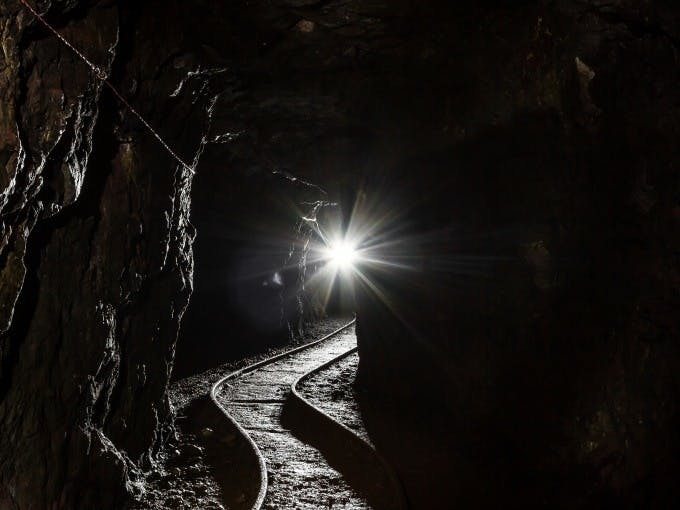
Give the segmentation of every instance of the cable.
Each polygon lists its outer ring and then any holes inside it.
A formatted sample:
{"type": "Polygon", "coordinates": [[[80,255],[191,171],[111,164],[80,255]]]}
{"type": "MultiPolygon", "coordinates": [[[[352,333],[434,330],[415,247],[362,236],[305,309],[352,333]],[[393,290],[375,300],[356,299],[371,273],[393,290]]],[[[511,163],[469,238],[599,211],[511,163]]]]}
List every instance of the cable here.
{"type": "Polygon", "coordinates": [[[53,27],[25,0],[19,0],[36,18],[82,61],[90,68],[98,79],[111,90],[111,91],[119,100],[147,129],[176,161],[194,175],[195,173],[194,167],[184,162],[172,149],[135,108],[133,108],[130,104],[114,86],[108,81],[105,70],[92,63],[87,57],[72,44],[53,27]]]}

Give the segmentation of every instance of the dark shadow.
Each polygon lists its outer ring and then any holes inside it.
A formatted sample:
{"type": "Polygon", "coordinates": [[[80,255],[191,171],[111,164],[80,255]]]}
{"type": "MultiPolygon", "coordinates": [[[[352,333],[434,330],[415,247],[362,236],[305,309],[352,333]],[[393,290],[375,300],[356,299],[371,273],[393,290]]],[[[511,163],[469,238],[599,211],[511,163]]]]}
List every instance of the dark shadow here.
{"type": "Polygon", "coordinates": [[[222,500],[226,508],[238,510],[250,510],[258,497],[261,483],[258,460],[250,444],[218,408],[210,398],[206,396],[192,403],[184,410],[185,420],[178,422],[178,426],[184,431],[195,435],[200,441],[205,450],[205,459],[220,489],[222,500]],[[208,427],[213,432],[207,435],[202,432],[208,427]]]}
{"type": "Polygon", "coordinates": [[[373,509],[380,510],[393,510],[403,508],[401,495],[383,464],[369,445],[340,426],[329,417],[305,405],[290,395],[283,407],[281,422],[284,427],[290,430],[294,437],[320,451],[330,466],[337,470],[354,490],[366,500],[373,509]]]}

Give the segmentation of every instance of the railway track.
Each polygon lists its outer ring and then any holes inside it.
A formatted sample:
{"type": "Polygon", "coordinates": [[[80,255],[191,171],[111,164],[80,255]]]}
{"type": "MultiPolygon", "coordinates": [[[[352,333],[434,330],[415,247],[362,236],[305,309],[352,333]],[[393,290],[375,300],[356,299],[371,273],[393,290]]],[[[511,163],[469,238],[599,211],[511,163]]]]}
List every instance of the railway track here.
{"type": "Polygon", "coordinates": [[[212,400],[247,442],[252,453],[257,459],[259,474],[259,489],[249,500],[243,502],[242,508],[275,510],[311,509],[355,509],[402,510],[407,507],[398,481],[389,467],[367,442],[303,398],[295,388],[299,381],[309,374],[356,351],[355,320],[318,340],[239,370],[218,381],[211,389],[212,400]]]}

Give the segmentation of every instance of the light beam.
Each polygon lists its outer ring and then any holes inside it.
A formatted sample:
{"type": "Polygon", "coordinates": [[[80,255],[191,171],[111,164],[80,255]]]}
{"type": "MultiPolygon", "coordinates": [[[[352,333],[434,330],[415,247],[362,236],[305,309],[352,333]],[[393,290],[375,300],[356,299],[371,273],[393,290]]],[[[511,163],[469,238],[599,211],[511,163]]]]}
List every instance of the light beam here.
{"type": "Polygon", "coordinates": [[[352,269],[358,258],[358,255],[355,247],[350,243],[346,241],[340,241],[329,244],[331,245],[326,248],[326,256],[329,261],[336,269],[344,271],[352,269]]]}

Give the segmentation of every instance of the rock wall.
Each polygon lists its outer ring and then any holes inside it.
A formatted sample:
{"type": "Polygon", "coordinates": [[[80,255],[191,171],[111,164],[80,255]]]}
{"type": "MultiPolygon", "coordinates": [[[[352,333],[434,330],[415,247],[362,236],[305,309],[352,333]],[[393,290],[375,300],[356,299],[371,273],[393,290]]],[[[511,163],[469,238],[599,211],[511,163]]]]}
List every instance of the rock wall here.
{"type": "Polygon", "coordinates": [[[567,2],[524,2],[521,9],[491,2],[476,6],[435,7],[430,18],[432,38],[427,50],[414,55],[407,76],[422,109],[432,116],[418,125],[422,144],[391,168],[389,185],[372,185],[366,193],[379,201],[391,189],[390,209],[400,214],[403,243],[381,254],[389,261],[411,261],[411,270],[365,270],[380,292],[365,288],[359,303],[360,383],[402,408],[402,416],[419,416],[419,422],[437,422],[452,438],[441,438],[441,450],[449,452],[443,466],[452,482],[436,494],[453,494],[463,506],[498,508],[498,504],[548,508],[668,507],[679,501],[675,482],[679,467],[678,369],[680,365],[678,306],[678,127],[678,8],[663,2],[567,2]]]}
{"type": "MultiPolygon", "coordinates": [[[[0,67],[0,159],[2,163],[2,231],[0,293],[1,321],[0,364],[0,507],[11,509],[121,508],[138,487],[139,471],[147,468],[173,425],[166,392],[179,322],[192,290],[192,228],[189,222],[191,172],[177,163],[131,113],[108,91],[85,64],[39,23],[19,2],[12,0],[0,5],[2,60],[0,67]]],[[[83,51],[154,126],[186,161],[192,162],[201,149],[212,100],[206,81],[197,72],[197,56],[179,35],[185,12],[180,2],[123,2],[75,1],[35,2],[36,8],[75,46],[83,51]]]]}

